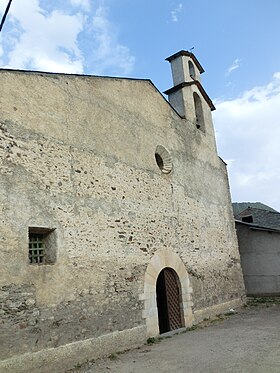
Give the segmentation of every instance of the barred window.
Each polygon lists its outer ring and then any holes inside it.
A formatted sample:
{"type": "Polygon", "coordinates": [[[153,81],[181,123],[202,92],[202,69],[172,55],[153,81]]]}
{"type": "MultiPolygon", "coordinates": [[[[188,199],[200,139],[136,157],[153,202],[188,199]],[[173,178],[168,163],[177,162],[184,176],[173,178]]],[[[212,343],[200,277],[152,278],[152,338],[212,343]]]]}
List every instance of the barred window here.
{"type": "Polygon", "coordinates": [[[45,247],[43,238],[44,238],[42,234],[30,233],[29,236],[29,260],[30,264],[34,264],[35,263],[39,264],[45,262],[45,247]]]}
{"type": "Polygon", "coordinates": [[[38,265],[43,264],[53,264],[56,259],[56,238],[54,233],[54,229],[34,227],[30,227],[29,230],[29,263],[38,265]]]}

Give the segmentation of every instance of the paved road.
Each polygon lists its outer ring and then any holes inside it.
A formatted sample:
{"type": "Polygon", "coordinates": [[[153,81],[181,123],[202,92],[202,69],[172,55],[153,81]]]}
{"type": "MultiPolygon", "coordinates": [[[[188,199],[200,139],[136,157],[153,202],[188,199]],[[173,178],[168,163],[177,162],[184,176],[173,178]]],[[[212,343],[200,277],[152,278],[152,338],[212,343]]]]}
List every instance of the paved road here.
{"type": "Polygon", "coordinates": [[[233,372],[256,373],[280,373],[280,304],[268,307],[260,306],[245,309],[234,315],[230,316],[225,320],[215,322],[204,328],[191,331],[165,339],[159,343],[148,346],[119,355],[114,359],[103,359],[85,366],[74,372],[85,373],[153,373],[157,372],[194,373],[206,373],[211,372],[216,373],[233,372]]]}

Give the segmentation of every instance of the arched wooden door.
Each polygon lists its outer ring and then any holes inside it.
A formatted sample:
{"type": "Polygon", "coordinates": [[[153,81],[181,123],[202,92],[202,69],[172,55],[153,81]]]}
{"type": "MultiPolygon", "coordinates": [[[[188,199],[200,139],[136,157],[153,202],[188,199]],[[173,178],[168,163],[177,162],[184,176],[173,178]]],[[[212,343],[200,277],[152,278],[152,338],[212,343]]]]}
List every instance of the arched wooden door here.
{"type": "Polygon", "coordinates": [[[164,268],[159,274],[156,285],[157,304],[158,312],[158,317],[160,334],[183,327],[182,314],[181,285],[178,276],[174,270],[170,268],[164,268]]]}

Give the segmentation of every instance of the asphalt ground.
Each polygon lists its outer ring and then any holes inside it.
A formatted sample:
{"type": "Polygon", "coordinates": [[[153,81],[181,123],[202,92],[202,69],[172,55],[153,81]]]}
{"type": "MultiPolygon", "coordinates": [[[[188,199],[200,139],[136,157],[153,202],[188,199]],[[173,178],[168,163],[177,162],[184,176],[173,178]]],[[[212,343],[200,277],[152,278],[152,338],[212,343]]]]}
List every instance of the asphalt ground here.
{"type": "Polygon", "coordinates": [[[75,368],[70,372],[81,373],[153,373],[157,372],[194,373],[206,373],[211,372],[216,373],[233,372],[256,373],[280,373],[280,306],[279,302],[252,306],[238,310],[235,314],[228,316],[206,321],[191,330],[180,334],[154,341],[153,345],[145,345],[139,348],[121,354],[115,353],[108,358],[97,360],[75,368]]]}

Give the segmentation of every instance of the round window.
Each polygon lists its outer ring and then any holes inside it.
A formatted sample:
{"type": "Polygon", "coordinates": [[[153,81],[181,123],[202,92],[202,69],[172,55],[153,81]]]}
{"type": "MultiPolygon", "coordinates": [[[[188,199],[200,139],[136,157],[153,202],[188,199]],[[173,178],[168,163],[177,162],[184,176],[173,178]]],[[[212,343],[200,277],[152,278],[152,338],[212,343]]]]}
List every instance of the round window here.
{"type": "Polygon", "coordinates": [[[162,145],[158,145],[156,148],[155,155],[155,159],[158,166],[163,173],[170,173],[172,169],[172,162],[170,154],[168,150],[163,146],[162,145]]]}

